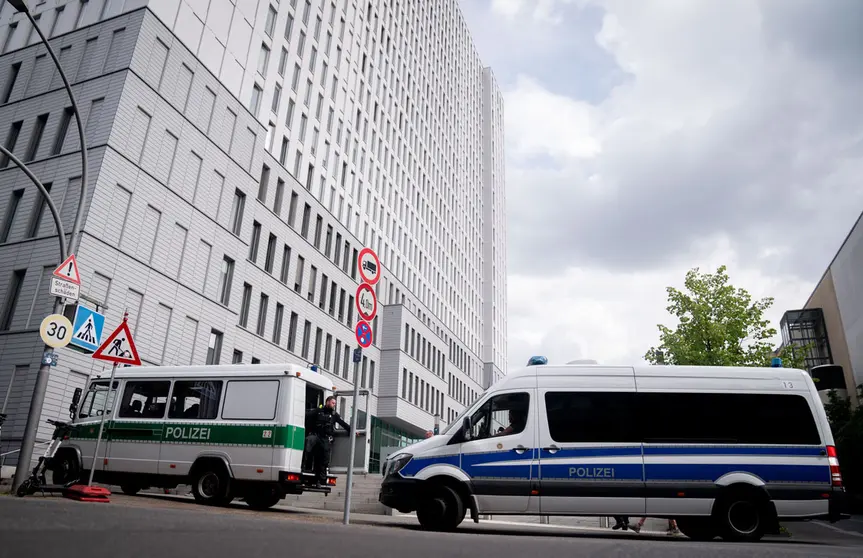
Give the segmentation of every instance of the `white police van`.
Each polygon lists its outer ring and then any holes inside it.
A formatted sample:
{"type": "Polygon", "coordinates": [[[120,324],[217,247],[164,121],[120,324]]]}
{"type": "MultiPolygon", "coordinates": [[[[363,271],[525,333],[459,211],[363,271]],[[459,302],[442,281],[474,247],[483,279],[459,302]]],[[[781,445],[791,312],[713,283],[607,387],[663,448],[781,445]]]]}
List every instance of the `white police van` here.
{"type": "Polygon", "coordinates": [[[540,365],[510,373],[494,384],[442,434],[419,442],[390,455],[382,467],[383,480],[379,501],[403,513],[415,512],[424,529],[454,530],[469,512],[476,523],[480,514],[602,516],[624,515],[676,519],[683,534],[698,540],[723,539],[753,541],[778,530],[778,521],[824,518],[834,521],[846,516],[839,510],[844,492],[830,426],[810,376],[802,370],[778,368],[564,365],[540,365]]]}
{"type": "Polygon", "coordinates": [[[55,484],[88,478],[103,412],[108,408],[94,475],[95,482],[120,486],[123,492],[130,495],[148,487],[173,488],[181,484],[191,484],[194,497],[200,504],[225,505],[235,498],[243,498],[248,505],[259,510],[273,506],[286,495],[312,491],[328,493],[337,479],[328,475],[327,486],[315,486],[313,474],[303,472],[306,410],[319,406],[335,389],[330,380],[312,370],[291,364],[119,368],[115,374],[114,391],[108,392],[109,379],[97,377],[91,380],[80,405],[73,404],[73,431],[56,453],[53,470],[55,484]],[[119,393],[119,406],[114,403],[119,393]]]}

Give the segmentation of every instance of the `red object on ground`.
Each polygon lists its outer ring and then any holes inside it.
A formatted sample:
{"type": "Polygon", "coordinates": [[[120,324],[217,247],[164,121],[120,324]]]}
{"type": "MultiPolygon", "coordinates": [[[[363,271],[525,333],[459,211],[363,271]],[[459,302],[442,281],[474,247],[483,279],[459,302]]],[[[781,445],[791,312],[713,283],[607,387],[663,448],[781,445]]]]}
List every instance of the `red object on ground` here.
{"type": "Polygon", "coordinates": [[[111,494],[110,491],[102,487],[82,485],[74,485],[65,490],[64,497],[77,501],[90,502],[96,502],[109,503],[110,501],[108,497],[111,494]]]}

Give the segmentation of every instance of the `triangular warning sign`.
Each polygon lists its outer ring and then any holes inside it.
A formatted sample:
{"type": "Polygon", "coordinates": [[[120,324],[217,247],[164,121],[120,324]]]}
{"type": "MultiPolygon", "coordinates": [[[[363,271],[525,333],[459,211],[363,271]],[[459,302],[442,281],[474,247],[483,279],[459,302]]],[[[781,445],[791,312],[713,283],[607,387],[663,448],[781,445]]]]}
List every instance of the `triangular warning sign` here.
{"type": "Polygon", "coordinates": [[[53,271],[53,275],[80,286],[81,282],[77,261],[74,254],[72,254],[58,267],[53,271]]]}
{"type": "Polygon", "coordinates": [[[140,366],[141,362],[126,320],[125,319],[102,344],[91,357],[91,358],[113,362],[119,364],[126,364],[140,366]]]}

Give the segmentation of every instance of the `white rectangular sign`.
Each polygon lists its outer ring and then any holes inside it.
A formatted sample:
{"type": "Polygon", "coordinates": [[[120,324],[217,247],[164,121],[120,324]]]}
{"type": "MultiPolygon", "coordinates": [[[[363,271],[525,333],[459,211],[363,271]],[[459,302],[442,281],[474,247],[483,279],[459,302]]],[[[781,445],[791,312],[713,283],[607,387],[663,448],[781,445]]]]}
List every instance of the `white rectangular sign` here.
{"type": "Polygon", "coordinates": [[[79,299],[80,291],[80,286],[68,281],[66,281],[57,277],[51,277],[50,294],[56,296],[76,301],[79,299]]]}

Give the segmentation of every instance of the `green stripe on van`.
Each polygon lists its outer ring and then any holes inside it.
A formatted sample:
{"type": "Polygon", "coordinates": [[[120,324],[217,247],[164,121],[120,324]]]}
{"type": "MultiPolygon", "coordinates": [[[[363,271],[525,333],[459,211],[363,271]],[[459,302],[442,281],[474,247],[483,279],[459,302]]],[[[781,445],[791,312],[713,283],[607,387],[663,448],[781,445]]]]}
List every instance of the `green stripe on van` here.
{"type": "MultiPolygon", "coordinates": [[[[223,423],[129,422],[112,420],[106,421],[103,439],[107,441],[145,443],[222,445],[273,447],[304,450],[305,434],[304,428],[291,425],[284,426],[268,425],[250,425],[233,423],[227,424],[223,423]]],[[[74,425],[70,438],[81,440],[95,439],[98,435],[99,428],[98,424],[74,425]]]]}

